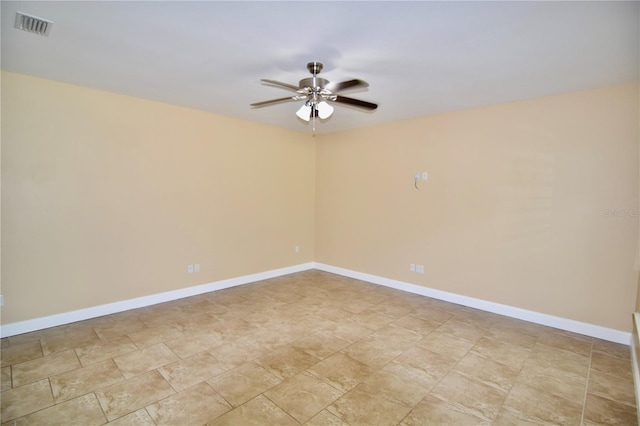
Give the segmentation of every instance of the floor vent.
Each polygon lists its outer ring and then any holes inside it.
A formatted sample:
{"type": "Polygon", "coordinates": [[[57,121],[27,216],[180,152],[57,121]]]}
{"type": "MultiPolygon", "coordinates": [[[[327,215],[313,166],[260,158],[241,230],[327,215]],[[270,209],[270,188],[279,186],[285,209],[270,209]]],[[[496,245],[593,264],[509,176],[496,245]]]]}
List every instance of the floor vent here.
{"type": "Polygon", "coordinates": [[[48,37],[50,33],[54,22],[48,20],[25,14],[21,12],[16,12],[15,28],[43,36],[48,37]]]}

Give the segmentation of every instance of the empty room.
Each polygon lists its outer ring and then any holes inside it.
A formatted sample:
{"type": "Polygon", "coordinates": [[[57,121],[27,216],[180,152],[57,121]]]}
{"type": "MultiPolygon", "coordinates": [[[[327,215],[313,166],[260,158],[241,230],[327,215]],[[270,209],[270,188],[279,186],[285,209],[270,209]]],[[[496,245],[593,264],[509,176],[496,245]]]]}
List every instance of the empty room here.
{"type": "Polygon", "coordinates": [[[640,312],[640,2],[204,1],[1,1],[1,11],[0,422],[4,425],[551,425],[637,425],[640,354],[635,312],[640,312]]]}

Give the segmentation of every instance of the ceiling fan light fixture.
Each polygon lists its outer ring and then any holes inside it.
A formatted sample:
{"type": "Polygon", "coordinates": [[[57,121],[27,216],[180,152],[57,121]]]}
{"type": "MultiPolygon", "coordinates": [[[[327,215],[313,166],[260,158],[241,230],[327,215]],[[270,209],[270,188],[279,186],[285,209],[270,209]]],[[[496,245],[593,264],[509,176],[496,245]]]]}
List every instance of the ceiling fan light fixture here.
{"type": "Polygon", "coordinates": [[[315,119],[326,120],[332,116],[335,107],[328,102],[346,105],[368,111],[373,111],[377,109],[377,104],[340,95],[336,92],[348,89],[365,88],[369,86],[367,82],[357,79],[353,79],[332,84],[329,80],[316,76],[322,69],[322,64],[318,62],[309,62],[307,67],[311,74],[312,78],[305,78],[299,81],[298,85],[291,84],[269,79],[260,79],[266,84],[295,92],[293,96],[252,103],[250,107],[261,107],[291,101],[300,101],[304,100],[304,104],[296,111],[296,116],[307,123],[313,121],[313,129],[315,133],[315,119]]]}
{"type": "Polygon", "coordinates": [[[312,110],[311,106],[306,103],[295,113],[301,119],[305,121],[310,121],[311,111],[312,110]]]}
{"type": "Polygon", "coordinates": [[[329,118],[332,114],[334,110],[334,109],[330,104],[325,101],[322,101],[318,103],[317,107],[318,115],[320,119],[325,119],[329,118]]]}

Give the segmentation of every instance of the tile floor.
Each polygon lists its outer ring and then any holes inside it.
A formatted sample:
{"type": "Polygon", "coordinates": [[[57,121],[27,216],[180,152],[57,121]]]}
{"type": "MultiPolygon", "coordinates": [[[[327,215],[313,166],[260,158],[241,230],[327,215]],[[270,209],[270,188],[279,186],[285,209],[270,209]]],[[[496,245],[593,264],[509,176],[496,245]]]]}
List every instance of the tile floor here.
{"type": "Polygon", "coordinates": [[[614,424],[637,425],[629,347],[516,320],[319,271],[305,272],[172,302],[2,339],[1,356],[1,424],[132,425],[427,425],[614,424]]]}

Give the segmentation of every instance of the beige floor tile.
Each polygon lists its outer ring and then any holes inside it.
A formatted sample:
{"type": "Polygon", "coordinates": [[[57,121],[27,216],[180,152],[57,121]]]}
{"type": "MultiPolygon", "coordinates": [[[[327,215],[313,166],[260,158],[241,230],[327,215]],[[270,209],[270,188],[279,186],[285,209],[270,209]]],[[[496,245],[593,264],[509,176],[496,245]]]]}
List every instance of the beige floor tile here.
{"type": "Polygon", "coordinates": [[[458,361],[443,355],[415,347],[406,351],[396,358],[395,358],[393,362],[402,364],[422,371],[423,373],[432,378],[433,381],[438,382],[455,366],[458,361]]]}
{"type": "Polygon", "coordinates": [[[131,341],[128,337],[125,336],[101,341],[97,343],[91,344],[80,348],[76,348],[75,351],[82,365],[84,366],[103,361],[127,353],[137,350],[136,346],[131,341]]]}
{"type": "Polygon", "coordinates": [[[355,313],[359,313],[364,311],[375,306],[374,304],[362,300],[356,299],[348,299],[339,302],[340,308],[348,312],[355,313]]]}
{"type": "Polygon", "coordinates": [[[342,352],[350,357],[367,365],[376,370],[381,368],[390,362],[402,353],[405,348],[395,346],[387,344],[384,341],[371,339],[369,335],[368,337],[351,345],[343,350],[342,352]]]}
{"type": "Polygon", "coordinates": [[[587,382],[587,378],[579,375],[573,374],[557,368],[526,362],[517,378],[517,382],[524,384],[531,388],[540,392],[546,393],[572,401],[578,404],[583,404],[587,382]]]}
{"type": "Polygon", "coordinates": [[[252,362],[249,362],[219,375],[207,381],[224,399],[236,407],[242,404],[276,385],[282,381],[260,366],[252,362]]]}
{"type": "Polygon", "coordinates": [[[71,424],[87,426],[97,425],[102,425],[107,421],[96,397],[92,392],[83,396],[78,397],[20,418],[16,422],[16,426],[25,425],[56,425],[71,424]]]}
{"type": "Polygon", "coordinates": [[[128,336],[137,348],[142,348],[155,345],[166,341],[182,337],[184,337],[184,335],[177,326],[169,324],[157,326],[148,328],[143,330],[128,334],[128,336]]]}
{"type": "Polygon", "coordinates": [[[324,359],[350,345],[350,341],[341,338],[327,332],[317,332],[294,342],[291,345],[296,348],[301,350],[319,359],[324,359]]]}
{"type": "Polygon", "coordinates": [[[386,424],[495,424],[506,425],[579,423],[585,396],[584,424],[635,424],[635,398],[631,376],[629,347],[318,271],[308,271],[8,338],[1,339],[2,423],[31,423],[50,413],[46,420],[84,400],[89,410],[93,393],[113,424],[155,424],[146,407],[152,406],[159,423],[175,423],[180,416],[201,413],[203,395],[213,392],[225,399],[226,413],[210,421],[216,424],[299,424],[290,414],[309,424],[363,424],[380,421],[386,424]],[[63,358],[76,354],[80,364],[66,365],[63,358]],[[11,376],[15,378],[17,369],[19,387],[11,388],[11,376]],[[335,392],[340,396],[334,401],[324,401],[335,392]],[[175,410],[194,403],[194,410],[175,410]],[[501,407],[498,400],[508,392],[501,407]],[[127,381],[118,366],[131,378],[127,381]]]}
{"type": "Polygon", "coordinates": [[[221,334],[224,341],[226,342],[241,339],[251,333],[255,328],[257,327],[241,318],[217,318],[218,322],[214,327],[214,331],[221,334]]]}
{"type": "Polygon", "coordinates": [[[439,382],[431,376],[427,374],[422,370],[398,363],[392,362],[386,366],[381,370],[375,372],[359,385],[359,388],[368,393],[379,395],[392,402],[401,404],[406,406],[412,408],[429,393],[429,391],[439,382]]]}
{"type": "Polygon", "coordinates": [[[19,344],[13,344],[9,347],[0,349],[1,366],[4,367],[32,360],[38,358],[43,357],[43,352],[41,347],[40,340],[19,344]]]}
{"type": "Polygon", "coordinates": [[[204,352],[164,366],[158,369],[160,373],[171,385],[177,391],[181,391],[208,380],[234,367],[228,364],[220,362],[209,353],[204,352]]]}
{"type": "Polygon", "coordinates": [[[182,308],[172,302],[167,302],[163,304],[142,308],[139,318],[148,328],[160,327],[168,325],[172,325],[183,318],[186,314],[182,308]]]}
{"type": "Polygon", "coordinates": [[[495,341],[499,341],[522,347],[528,349],[532,349],[538,340],[538,336],[524,333],[517,328],[507,327],[493,327],[483,336],[495,341]]]}
{"type": "MultiPolygon", "coordinates": [[[[502,410],[505,411],[506,418],[519,419],[525,422],[543,424],[576,425],[580,424],[582,412],[582,405],[551,394],[546,392],[541,392],[521,383],[515,383],[509,394],[504,402],[502,410]]],[[[505,423],[504,418],[501,423],[505,423]]]]}
{"type": "Polygon", "coordinates": [[[148,328],[143,322],[137,319],[118,319],[117,321],[107,325],[94,327],[96,333],[101,340],[108,340],[144,330],[148,328]]]}
{"type": "Polygon", "coordinates": [[[56,403],[74,398],[96,390],[119,382],[124,381],[124,377],[112,360],[109,360],[76,369],[49,378],[56,403]]]}
{"type": "Polygon", "coordinates": [[[583,422],[585,426],[606,425],[637,425],[638,423],[636,408],[614,401],[594,395],[588,394],[587,396],[583,422]]]}
{"type": "Polygon", "coordinates": [[[413,315],[406,315],[399,318],[390,324],[397,326],[405,328],[419,333],[424,336],[428,335],[441,325],[441,323],[424,319],[419,318],[413,315]]]}
{"type": "Polygon", "coordinates": [[[213,317],[205,313],[190,312],[189,315],[182,318],[176,321],[174,326],[182,333],[186,335],[193,334],[200,334],[202,331],[211,329],[213,332],[213,326],[218,322],[213,317]]]}
{"type": "Polygon", "coordinates": [[[396,320],[409,314],[414,308],[405,303],[401,302],[388,301],[384,301],[378,304],[377,304],[370,308],[371,311],[377,312],[395,318],[396,320]]]}
{"type": "Polygon", "coordinates": [[[359,385],[344,395],[328,407],[327,410],[348,424],[363,425],[393,425],[397,424],[409,413],[411,409],[401,404],[395,403],[388,400],[377,394],[371,394],[362,389],[359,385]]]}
{"type": "Polygon", "coordinates": [[[49,355],[53,353],[85,346],[99,342],[99,339],[95,332],[90,328],[79,328],[77,329],[71,329],[63,334],[41,339],[41,343],[44,355],[49,355]]]}
{"type": "Polygon", "coordinates": [[[370,339],[395,348],[401,351],[407,350],[417,344],[424,336],[417,332],[405,328],[392,325],[388,325],[377,330],[362,340],[370,339]]]}
{"type": "Polygon", "coordinates": [[[505,391],[509,391],[518,376],[520,372],[517,368],[490,360],[472,351],[471,351],[455,366],[454,371],[471,379],[505,391]]]}
{"type": "Polygon", "coordinates": [[[574,333],[556,329],[548,329],[539,335],[538,342],[548,346],[573,352],[585,357],[589,357],[592,349],[592,338],[574,333]]]}
{"type": "Polygon", "coordinates": [[[373,333],[373,330],[362,325],[348,318],[341,320],[336,318],[329,323],[324,323],[320,329],[337,337],[351,342],[355,342],[373,333]]]}
{"type": "MultiPolygon", "coordinates": [[[[327,320],[333,321],[337,323],[346,320],[352,316],[353,314],[342,309],[338,306],[333,304],[325,303],[319,309],[314,310],[314,315],[327,320]]],[[[367,330],[371,331],[371,329],[367,329],[367,330]]]]}
{"type": "Polygon", "coordinates": [[[458,426],[465,426],[488,425],[492,424],[488,420],[484,420],[432,396],[428,396],[418,404],[403,420],[401,424],[403,426],[445,425],[458,426]]]}
{"type": "Polygon", "coordinates": [[[590,372],[587,392],[594,395],[631,406],[636,406],[634,382],[633,379],[626,379],[602,373],[596,370],[591,370],[590,372]]]}
{"type": "Polygon", "coordinates": [[[593,352],[591,360],[591,368],[600,372],[622,378],[627,379],[632,379],[632,373],[631,364],[628,359],[619,358],[611,356],[598,352],[593,352]]]}
{"type": "Polygon", "coordinates": [[[506,330],[519,331],[523,334],[527,334],[532,336],[537,337],[543,332],[548,329],[548,327],[538,324],[514,318],[503,316],[499,316],[497,321],[492,325],[491,329],[499,329],[506,330]]]}
{"type": "Polygon", "coordinates": [[[370,329],[375,330],[379,329],[391,323],[396,319],[392,316],[378,313],[374,311],[370,310],[365,311],[351,315],[349,318],[353,321],[365,327],[370,329]]]}
{"type": "Polygon", "coordinates": [[[469,307],[463,306],[456,310],[453,319],[453,320],[465,322],[479,328],[483,328],[487,330],[492,327],[497,323],[501,322],[504,317],[501,315],[496,314],[469,307]]]}
{"type": "Polygon", "coordinates": [[[295,426],[300,424],[266,397],[260,395],[206,424],[206,426],[262,426],[266,425],[295,426]]]}
{"type": "Polygon", "coordinates": [[[436,330],[419,341],[416,346],[425,350],[442,355],[447,358],[454,360],[459,360],[466,355],[473,346],[473,344],[446,333],[441,333],[436,330]]]}
{"type": "Polygon", "coordinates": [[[445,322],[436,329],[437,332],[447,334],[470,343],[474,344],[488,332],[486,328],[479,327],[460,320],[455,317],[445,322]]]}
{"type": "Polygon", "coordinates": [[[302,373],[284,381],[278,385],[265,392],[264,395],[301,423],[304,423],[334,401],[344,393],[329,385],[318,378],[307,373],[302,373]]]}
{"type": "MultiPolygon", "coordinates": [[[[498,414],[496,418],[491,424],[495,426],[539,426],[546,423],[542,423],[532,420],[526,420],[522,418],[519,418],[513,413],[503,407],[498,414]]],[[[553,422],[548,424],[554,424],[553,422]]]]}
{"type": "Polygon", "coordinates": [[[122,372],[124,377],[128,379],[174,362],[179,359],[163,342],[156,345],[148,347],[113,358],[115,363],[122,372]]]}
{"type": "Polygon", "coordinates": [[[81,366],[77,356],[73,350],[66,350],[64,351],[55,353],[47,356],[22,363],[13,365],[12,370],[13,386],[18,387],[45,378],[75,369],[81,366]]]}
{"type": "Polygon", "coordinates": [[[40,342],[40,339],[54,336],[64,334],[65,332],[63,327],[59,326],[22,334],[17,335],[9,337],[10,346],[20,345],[26,343],[40,342]]]}
{"type": "Polygon", "coordinates": [[[326,410],[322,410],[321,412],[305,423],[305,426],[350,426],[338,417],[326,410]]]}
{"type": "Polygon", "coordinates": [[[155,422],[151,418],[148,413],[145,409],[139,409],[139,410],[119,418],[113,421],[108,423],[109,426],[156,426],[155,422]]]}
{"type": "Polygon", "coordinates": [[[520,370],[524,364],[524,363],[531,355],[532,350],[524,347],[506,342],[495,340],[484,337],[476,343],[472,349],[472,351],[486,358],[508,366],[514,369],[520,370]]]}
{"type": "Polygon", "coordinates": [[[446,309],[441,307],[427,306],[423,306],[413,310],[411,314],[412,315],[421,319],[434,323],[441,324],[447,321],[452,318],[454,314],[452,313],[451,308],[446,309]]]}
{"type": "Polygon", "coordinates": [[[178,393],[146,407],[149,414],[157,425],[200,425],[214,419],[231,410],[233,408],[225,400],[206,383],[201,383],[193,387],[178,393]]]}
{"type": "Polygon", "coordinates": [[[261,346],[268,350],[262,356],[267,356],[272,351],[289,344],[303,337],[307,333],[304,331],[296,331],[294,325],[283,323],[279,323],[275,320],[274,320],[259,327],[257,327],[250,332],[246,334],[246,337],[261,346]]]}
{"type": "Polygon", "coordinates": [[[2,392],[1,397],[1,402],[0,421],[4,423],[22,416],[41,410],[54,404],[54,402],[49,382],[46,378],[37,382],[2,392]]]}
{"type": "Polygon", "coordinates": [[[312,374],[341,391],[346,392],[365,380],[376,370],[363,363],[352,358],[346,354],[342,353],[336,353],[315,365],[308,370],[312,374]]]}
{"type": "Polygon", "coordinates": [[[574,352],[568,351],[561,349],[551,347],[537,342],[536,345],[532,348],[531,353],[527,361],[544,366],[552,367],[569,373],[581,376],[587,376],[589,368],[589,357],[582,356],[574,352]]]}
{"type": "Polygon", "coordinates": [[[292,346],[287,345],[262,356],[256,359],[255,362],[263,367],[273,375],[281,379],[292,377],[318,363],[319,359],[311,355],[292,346]]]}
{"type": "Polygon", "coordinates": [[[187,334],[182,337],[177,338],[166,341],[165,345],[175,353],[179,357],[183,359],[198,353],[210,350],[224,343],[221,334],[214,332],[206,333],[195,333],[187,334]]]}
{"type": "Polygon", "coordinates": [[[237,366],[243,364],[261,356],[268,351],[268,350],[249,339],[240,338],[240,339],[232,340],[208,350],[208,353],[214,356],[217,360],[226,364],[231,364],[237,366]]]}
{"type": "Polygon", "coordinates": [[[497,416],[499,410],[507,395],[506,391],[470,379],[455,372],[450,372],[431,392],[432,395],[456,407],[461,410],[480,418],[491,421],[497,416]]]}
{"type": "Polygon", "coordinates": [[[601,340],[602,339],[593,338],[593,344],[592,351],[607,355],[629,360],[631,359],[631,351],[630,346],[612,342],[601,340]]]}
{"type": "Polygon", "coordinates": [[[11,366],[6,366],[8,367],[4,367],[0,368],[0,387],[2,392],[6,390],[8,390],[12,388],[12,383],[11,366]]]}
{"type": "Polygon", "coordinates": [[[107,387],[96,392],[99,401],[109,421],[113,420],[137,410],[171,395],[176,393],[171,387],[157,371],[153,371],[107,387]]]}

